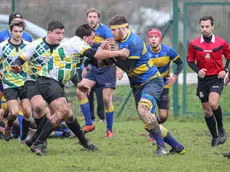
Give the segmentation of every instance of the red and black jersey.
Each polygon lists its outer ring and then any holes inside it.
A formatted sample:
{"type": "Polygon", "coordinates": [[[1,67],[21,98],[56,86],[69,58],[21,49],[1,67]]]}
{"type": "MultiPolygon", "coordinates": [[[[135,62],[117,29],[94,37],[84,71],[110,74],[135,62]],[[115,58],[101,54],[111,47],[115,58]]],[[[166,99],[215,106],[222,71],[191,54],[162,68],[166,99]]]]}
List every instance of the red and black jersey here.
{"type": "Polygon", "coordinates": [[[204,68],[207,69],[206,75],[215,75],[219,74],[220,71],[224,70],[223,60],[222,59],[222,55],[224,55],[226,59],[230,60],[230,48],[227,42],[223,39],[219,37],[213,35],[212,38],[211,42],[209,43],[204,42],[203,37],[203,36],[197,38],[191,41],[188,48],[188,62],[192,62],[196,63],[197,67],[200,69],[204,68]]]}

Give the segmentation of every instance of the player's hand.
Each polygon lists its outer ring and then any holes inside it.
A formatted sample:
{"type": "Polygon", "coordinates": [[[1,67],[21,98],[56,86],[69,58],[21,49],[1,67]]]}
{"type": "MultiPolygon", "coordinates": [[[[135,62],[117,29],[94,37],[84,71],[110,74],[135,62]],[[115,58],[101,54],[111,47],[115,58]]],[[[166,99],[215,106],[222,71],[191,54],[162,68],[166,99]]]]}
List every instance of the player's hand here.
{"type": "Polygon", "coordinates": [[[120,55],[123,60],[129,59],[128,58],[130,54],[130,53],[129,49],[125,48],[124,47],[121,51],[120,49],[120,54],[119,57],[120,55]]]}
{"type": "Polygon", "coordinates": [[[83,79],[86,74],[87,72],[87,67],[84,67],[82,73],[82,77],[83,79]]]}
{"type": "Polygon", "coordinates": [[[0,72],[0,80],[2,80],[3,75],[1,70],[0,72]]]}
{"type": "Polygon", "coordinates": [[[204,78],[206,74],[207,70],[208,69],[203,68],[199,70],[198,74],[200,78],[204,78]]]}
{"type": "Polygon", "coordinates": [[[22,67],[17,65],[12,65],[11,67],[11,71],[16,74],[20,73],[22,71],[22,67]]]}
{"type": "Polygon", "coordinates": [[[219,72],[218,77],[219,78],[223,78],[221,79],[225,78],[226,74],[227,73],[223,70],[219,72]]]}
{"type": "Polygon", "coordinates": [[[226,77],[225,81],[224,82],[225,88],[227,86],[230,81],[229,77],[226,77]]]}
{"type": "Polygon", "coordinates": [[[101,42],[100,47],[101,50],[111,50],[109,43],[109,41],[107,40],[105,40],[101,42]]]}
{"type": "Polygon", "coordinates": [[[82,85],[84,84],[78,83],[77,86],[78,89],[83,92],[87,95],[89,95],[91,90],[89,87],[82,85]]]}
{"type": "Polygon", "coordinates": [[[177,78],[177,76],[175,75],[171,75],[173,76],[169,77],[167,84],[167,85],[172,86],[175,82],[177,78]]]}
{"type": "Polygon", "coordinates": [[[118,80],[121,80],[123,77],[123,71],[119,68],[117,68],[116,71],[116,76],[118,80]]]}

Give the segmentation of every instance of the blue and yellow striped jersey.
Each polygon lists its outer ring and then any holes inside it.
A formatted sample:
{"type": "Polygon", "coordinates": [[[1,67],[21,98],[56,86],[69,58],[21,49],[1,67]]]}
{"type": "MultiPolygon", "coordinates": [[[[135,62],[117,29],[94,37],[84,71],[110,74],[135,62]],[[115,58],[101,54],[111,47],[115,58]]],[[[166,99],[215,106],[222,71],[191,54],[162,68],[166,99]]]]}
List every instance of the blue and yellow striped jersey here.
{"type": "Polygon", "coordinates": [[[119,67],[124,71],[126,72],[129,78],[130,83],[131,87],[137,87],[142,85],[154,78],[159,74],[157,67],[153,65],[153,62],[150,55],[147,51],[146,46],[142,38],[129,30],[128,35],[125,40],[122,41],[118,44],[120,44],[120,48],[126,48],[130,50],[130,55],[128,59],[129,60],[118,60],[115,64],[119,67]],[[130,64],[132,60],[133,65],[131,67],[130,64]]]}
{"type": "MultiPolygon", "coordinates": [[[[154,64],[158,69],[164,79],[164,83],[166,84],[168,80],[167,78],[169,77],[170,71],[170,64],[171,60],[174,61],[179,58],[179,56],[174,49],[164,44],[161,44],[161,47],[159,51],[155,52],[152,49],[150,45],[147,46],[147,50],[151,55],[152,60],[154,64]]],[[[169,88],[169,86],[167,85],[165,85],[165,88],[169,88]]]]}
{"type": "Polygon", "coordinates": [[[105,40],[105,39],[112,38],[113,38],[113,36],[109,27],[101,23],[97,25],[97,28],[96,26],[94,33],[95,31],[94,46],[93,44],[92,48],[97,49],[98,49],[99,45],[100,47],[101,42],[105,40]]]}
{"type": "MultiPolygon", "coordinates": [[[[94,44],[93,44],[92,48],[96,49],[100,46],[101,42],[105,40],[106,39],[113,38],[113,36],[109,27],[101,23],[97,25],[94,32],[95,32],[94,44]]],[[[115,67],[113,66],[105,67],[101,68],[97,68],[97,67],[92,65],[91,68],[91,69],[93,72],[97,72],[101,73],[105,72],[111,68],[115,67]]]]}

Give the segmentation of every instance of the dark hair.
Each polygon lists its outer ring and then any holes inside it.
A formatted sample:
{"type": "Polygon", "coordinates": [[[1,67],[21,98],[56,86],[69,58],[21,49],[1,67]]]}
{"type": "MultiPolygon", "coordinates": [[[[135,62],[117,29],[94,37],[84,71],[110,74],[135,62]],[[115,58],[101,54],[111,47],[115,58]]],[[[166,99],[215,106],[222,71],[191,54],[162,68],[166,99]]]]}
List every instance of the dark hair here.
{"type": "Polygon", "coordinates": [[[14,12],[9,15],[9,19],[8,24],[10,25],[13,19],[18,18],[19,18],[23,19],[23,15],[21,13],[17,12],[14,12]]]}
{"type": "Polygon", "coordinates": [[[90,12],[94,12],[97,13],[99,19],[100,17],[100,11],[95,8],[91,8],[87,10],[87,17],[90,12]]]}
{"type": "Polygon", "coordinates": [[[54,31],[56,29],[64,29],[65,28],[63,24],[64,23],[62,23],[59,21],[55,20],[51,20],[48,24],[48,31],[54,31]]]}
{"type": "Polygon", "coordinates": [[[201,23],[201,21],[205,21],[210,20],[211,21],[211,25],[215,24],[214,23],[214,18],[211,16],[205,16],[201,18],[200,17],[199,23],[201,23]]]}
{"type": "Polygon", "coordinates": [[[124,15],[119,15],[119,14],[115,16],[109,21],[109,25],[119,25],[123,24],[128,23],[128,21],[125,17],[124,15]]]}
{"type": "Polygon", "coordinates": [[[87,24],[84,24],[80,26],[76,29],[75,34],[75,36],[77,36],[81,38],[83,38],[85,36],[90,36],[94,30],[87,24]]]}
{"type": "Polygon", "coordinates": [[[12,31],[14,26],[22,27],[24,31],[25,27],[25,23],[21,21],[12,21],[9,27],[10,29],[10,31],[12,31]]]}

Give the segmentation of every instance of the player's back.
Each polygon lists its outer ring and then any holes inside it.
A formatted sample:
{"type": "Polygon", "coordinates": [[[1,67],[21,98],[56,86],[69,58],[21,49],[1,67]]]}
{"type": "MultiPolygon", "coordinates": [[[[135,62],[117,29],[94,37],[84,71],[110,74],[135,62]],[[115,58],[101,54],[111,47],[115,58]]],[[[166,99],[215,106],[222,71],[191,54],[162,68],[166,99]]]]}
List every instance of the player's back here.
{"type": "Polygon", "coordinates": [[[88,44],[79,37],[78,36],[74,36],[68,40],[63,43],[62,43],[53,51],[52,56],[48,62],[43,66],[41,71],[39,73],[40,76],[50,77],[65,84],[70,80],[71,80],[76,73],[76,69],[78,65],[84,58],[82,55],[87,49],[91,48],[88,44]]]}
{"type": "Polygon", "coordinates": [[[128,59],[129,60],[123,61],[124,60],[120,60],[115,64],[128,74],[131,86],[139,86],[144,84],[150,80],[155,77],[158,72],[158,69],[154,66],[150,55],[147,51],[146,46],[144,42],[141,37],[130,31],[129,32],[127,38],[123,41],[120,42],[120,48],[128,48],[130,51],[130,55],[128,59]]]}

